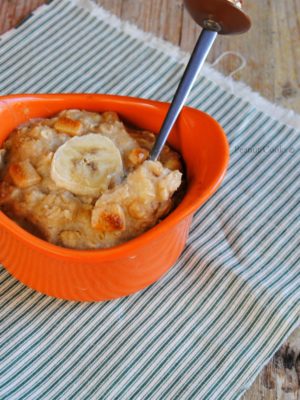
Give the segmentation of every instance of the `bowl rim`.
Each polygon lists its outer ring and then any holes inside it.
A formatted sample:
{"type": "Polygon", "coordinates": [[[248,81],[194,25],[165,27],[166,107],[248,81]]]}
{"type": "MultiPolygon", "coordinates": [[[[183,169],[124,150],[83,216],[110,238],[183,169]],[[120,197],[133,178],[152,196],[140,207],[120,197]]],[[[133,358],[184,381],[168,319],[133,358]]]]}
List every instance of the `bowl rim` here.
{"type": "MultiPolygon", "coordinates": [[[[150,242],[159,235],[165,233],[188,217],[192,217],[192,215],[218,188],[221,184],[227,170],[229,162],[229,146],[225,132],[216,120],[206,113],[202,111],[186,106],[181,111],[187,115],[197,114],[201,115],[210,121],[218,131],[221,146],[224,153],[222,167],[216,179],[200,194],[196,201],[184,207],[180,207],[180,204],[165,218],[159,223],[141,235],[126,242],[110,248],[84,250],[64,248],[41,239],[30,233],[21,227],[0,210],[0,224],[3,228],[8,230],[20,241],[24,241],[31,247],[53,256],[70,260],[79,261],[97,262],[109,258],[117,258],[126,254],[133,254],[136,249],[150,242]]],[[[128,104],[140,104],[146,106],[154,106],[160,109],[166,110],[170,103],[134,97],[107,94],[69,93],[56,93],[54,94],[19,94],[0,96],[0,105],[9,106],[9,102],[18,102],[34,100],[47,101],[53,101],[66,99],[75,100],[82,98],[99,100],[105,98],[111,101],[121,101],[128,104]]]]}

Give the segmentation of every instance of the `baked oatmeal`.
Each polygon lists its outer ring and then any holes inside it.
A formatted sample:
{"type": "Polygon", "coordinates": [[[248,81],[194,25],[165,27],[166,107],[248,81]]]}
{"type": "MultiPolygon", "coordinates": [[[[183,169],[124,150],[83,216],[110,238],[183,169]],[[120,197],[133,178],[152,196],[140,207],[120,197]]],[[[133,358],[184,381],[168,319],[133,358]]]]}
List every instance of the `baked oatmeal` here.
{"type": "Polygon", "coordinates": [[[77,110],[64,110],[52,118],[32,120],[16,129],[7,139],[0,150],[0,209],[24,228],[53,244],[75,249],[92,249],[112,247],[138,236],[155,225],[172,210],[176,204],[182,183],[182,162],[179,154],[168,146],[164,147],[159,161],[154,162],[147,160],[155,139],[154,133],[128,128],[115,112],[100,113],[77,110]]]}

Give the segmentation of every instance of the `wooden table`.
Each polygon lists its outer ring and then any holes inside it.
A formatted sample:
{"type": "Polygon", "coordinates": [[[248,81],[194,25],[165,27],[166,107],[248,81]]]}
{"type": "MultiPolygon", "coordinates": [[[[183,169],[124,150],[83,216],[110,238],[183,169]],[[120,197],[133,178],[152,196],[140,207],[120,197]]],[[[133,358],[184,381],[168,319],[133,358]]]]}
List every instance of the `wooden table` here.
{"type": "MultiPolygon", "coordinates": [[[[209,61],[213,62],[221,54],[226,51],[233,51],[245,58],[246,65],[243,70],[234,75],[236,79],[242,80],[265,97],[300,113],[300,0],[246,0],[245,8],[253,18],[253,28],[248,34],[234,37],[219,37],[209,57],[209,61]]],[[[200,30],[183,9],[183,0],[97,0],[98,3],[123,19],[132,21],[144,30],[150,31],[163,38],[180,46],[185,50],[190,51],[193,47],[200,30]]],[[[0,33],[8,30],[38,6],[46,2],[46,0],[0,0],[0,33]]],[[[239,56],[229,55],[222,60],[217,68],[224,73],[228,74],[236,69],[240,62],[239,56]]]]}
{"type": "MultiPolygon", "coordinates": [[[[300,0],[247,0],[245,8],[252,17],[254,25],[251,31],[245,35],[233,37],[219,37],[208,60],[213,63],[223,52],[229,51],[239,54],[226,56],[216,67],[227,76],[239,66],[241,56],[246,60],[246,67],[233,76],[245,82],[268,99],[300,113],[300,0]]],[[[135,23],[145,31],[149,31],[177,45],[181,46],[183,50],[190,51],[193,47],[200,30],[191,20],[183,8],[182,0],[93,0],[121,18],[135,23]]],[[[268,366],[264,368],[252,387],[242,400],[293,400],[300,399],[300,328],[278,352],[268,366]]],[[[0,33],[4,32],[11,28],[46,0],[0,0],[0,33]]]]}

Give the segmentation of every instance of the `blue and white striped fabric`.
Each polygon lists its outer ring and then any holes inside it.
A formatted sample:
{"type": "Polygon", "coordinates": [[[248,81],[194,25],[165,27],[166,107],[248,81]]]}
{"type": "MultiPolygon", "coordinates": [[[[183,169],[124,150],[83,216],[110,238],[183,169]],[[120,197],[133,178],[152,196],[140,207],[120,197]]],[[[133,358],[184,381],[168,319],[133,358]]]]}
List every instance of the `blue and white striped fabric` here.
{"type": "MultiPolygon", "coordinates": [[[[300,136],[297,130],[255,108],[254,104],[223,89],[207,75],[198,80],[190,97],[189,104],[207,112],[220,121],[228,135],[231,146],[231,164],[222,188],[195,215],[188,243],[178,263],[160,281],[143,291],[129,297],[105,303],[74,303],[50,298],[25,287],[0,267],[0,301],[1,329],[0,400],[105,399],[181,399],[238,399],[250,385],[262,367],[299,323],[300,275],[300,220],[300,136]]],[[[183,70],[182,63],[160,48],[156,48],[154,39],[149,46],[141,35],[125,26],[84,0],[55,0],[42,8],[19,27],[3,37],[0,42],[0,94],[30,92],[84,92],[115,93],[170,101],[183,70]]]]}

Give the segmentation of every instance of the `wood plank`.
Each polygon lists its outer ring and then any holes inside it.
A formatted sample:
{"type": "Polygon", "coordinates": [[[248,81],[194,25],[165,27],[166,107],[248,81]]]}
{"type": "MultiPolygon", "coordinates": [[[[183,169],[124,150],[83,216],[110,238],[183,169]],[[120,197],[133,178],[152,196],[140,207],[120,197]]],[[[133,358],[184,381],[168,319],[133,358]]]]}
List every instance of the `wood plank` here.
{"type": "MultiPolygon", "coordinates": [[[[246,2],[245,8],[253,18],[253,29],[245,35],[233,37],[219,37],[209,57],[210,63],[218,58],[220,54],[230,51],[240,54],[246,61],[246,67],[235,75],[235,79],[243,81],[267,98],[280,104],[300,112],[300,0],[291,0],[283,2],[282,0],[260,0],[259,4],[251,1],[246,2]]],[[[191,51],[197,39],[200,30],[183,9],[182,0],[93,0],[115,14],[138,25],[142,29],[153,33],[175,44],[180,45],[185,51],[191,51]]],[[[0,13],[0,33],[10,29],[30,12],[46,1],[44,0],[1,0],[0,13]]],[[[235,70],[239,64],[239,57],[230,55],[223,59],[216,68],[226,75],[235,70]]]]}
{"type": "Polygon", "coordinates": [[[181,0],[154,0],[150,1],[140,0],[122,0],[122,19],[132,22],[145,31],[154,33],[158,36],[177,45],[180,40],[181,32],[182,12],[183,6],[181,0]]]}
{"type": "Polygon", "coordinates": [[[0,11],[0,34],[12,28],[39,6],[45,3],[45,0],[24,0],[26,1],[20,0],[1,0],[0,11]]]}
{"type": "MultiPolygon", "coordinates": [[[[300,2],[296,0],[285,1],[279,0],[260,0],[259,3],[251,1],[246,2],[245,9],[252,18],[253,26],[248,34],[232,37],[219,37],[213,48],[208,60],[212,62],[224,52],[231,51],[238,53],[246,60],[246,67],[234,76],[238,80],[242,80],[271,101],[275,101],[283,106],[294,109],[295,111],[300,112],[300,23],[300,2]]],[[[186,12],[183,19],[181,47],[185,50],[191,51],[200,31],[193,25],[186,12]]],[[[239,57],[227,56],[216,68],[226,75],[235,70],[238,65],[239,57]]]]}
{"type": "Polygon", "coordinates": [[[119,0],[97,0],[96,2],[104,8],[108,10],[115,15],[119,17],[121,17],[122,7],[122,2],[119,0]]]}
{"type": "Polygon", "coordinates": [[[300,400],[300,327],[288,340],[286,344],[276,353],[272,360],[263,370],[254,383],[249,391],[243,396],[241,400],[300,400]]]}
{"type": "Polygon", "coordinates": [[[273,24],[272,22],[273,30],[277,32],[276,39],[273,43],[274,51],[274,67],[272,71],[274,76],[275,98],[276,101],[289,107],[293,108],[295,102],[300,95],[300,21],[300,4],[299,0],[292,0],[288,1],[277,1],[272,3],[273,10],[272,14],[273,24]]]}
{"type": "Polygon", "coordinates": [[[193,23],[193,22],[189,14],[185,8],[183,12],[182,24],[182,28],[181,39],[179,44],[180,46],[184,51],[191,52],[200,34],[201,30],[201,29],[197,24],[193,23]]]}

